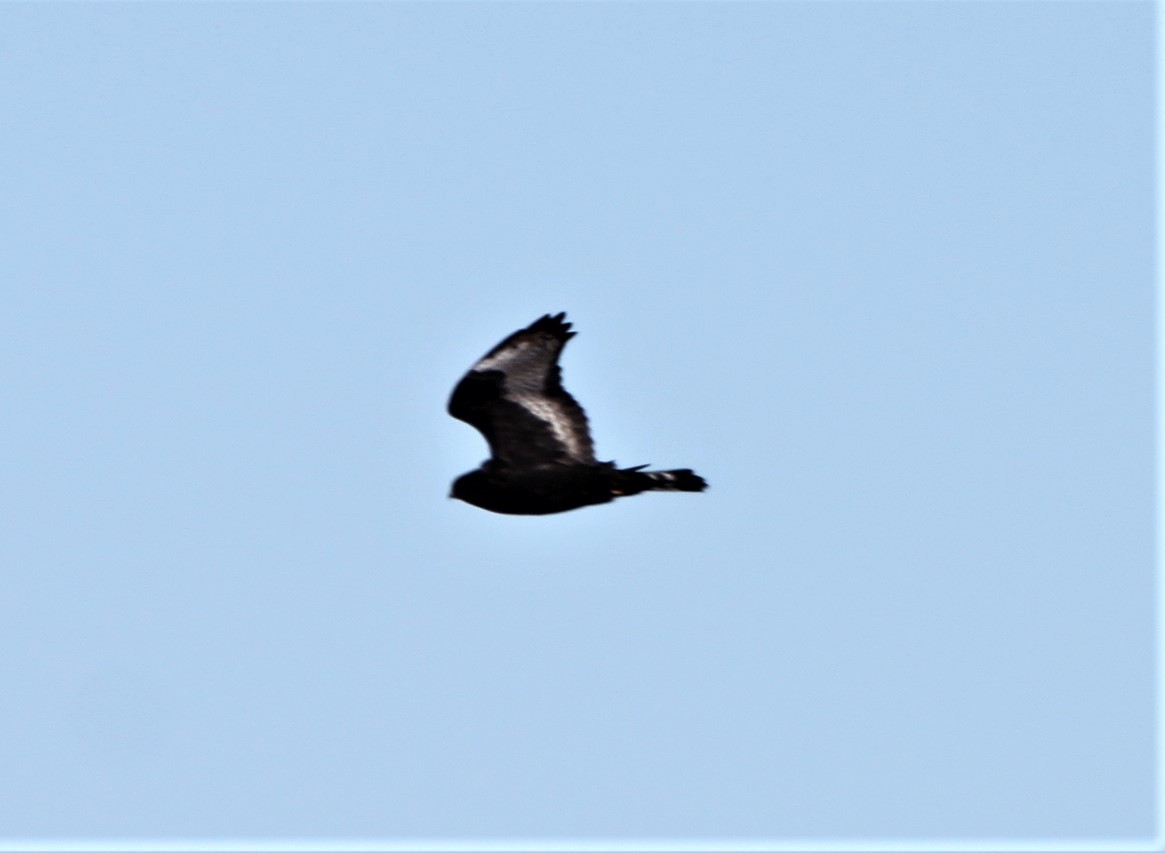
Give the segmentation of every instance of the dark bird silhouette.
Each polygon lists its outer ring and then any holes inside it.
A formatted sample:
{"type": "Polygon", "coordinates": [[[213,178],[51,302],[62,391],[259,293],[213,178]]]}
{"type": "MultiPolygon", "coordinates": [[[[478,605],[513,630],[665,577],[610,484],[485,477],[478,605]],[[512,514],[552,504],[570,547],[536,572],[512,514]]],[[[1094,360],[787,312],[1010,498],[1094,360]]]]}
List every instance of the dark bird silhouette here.
{"type": "Polygon", "coordinates": [[[545,315],[527,327],[510,335],[481,358],[455,387],[448,404],[448,413],[478,429],[488,442],[491,457],[478,468],[454,480],[450,496],[487,510],[506,514],[539,515],[566,511],[652,490],[702,492],[707,486],[706,481],[689,469],[646,471],[646,465],[621,469],[613,462],[597,462],[584,410],[562,386],[558,359],[565,344],[574,334],[563,313],[545,315]]]}

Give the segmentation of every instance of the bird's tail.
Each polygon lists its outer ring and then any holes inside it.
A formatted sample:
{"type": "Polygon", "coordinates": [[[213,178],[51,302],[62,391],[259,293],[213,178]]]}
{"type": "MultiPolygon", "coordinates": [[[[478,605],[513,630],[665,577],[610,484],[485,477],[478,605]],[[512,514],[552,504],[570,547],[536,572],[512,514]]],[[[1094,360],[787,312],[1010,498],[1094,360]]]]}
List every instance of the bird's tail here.
{"type": "Polygon", "coordinates": [[[642,465],[633,468],[619,469],[620,478],[619,485],[620,491],[627,496],[645,491],[654,490],[701,492],[707,488],[707,481],[690,469],[678,469],[658,471],[643,470],[648,466],[642,465]]]}

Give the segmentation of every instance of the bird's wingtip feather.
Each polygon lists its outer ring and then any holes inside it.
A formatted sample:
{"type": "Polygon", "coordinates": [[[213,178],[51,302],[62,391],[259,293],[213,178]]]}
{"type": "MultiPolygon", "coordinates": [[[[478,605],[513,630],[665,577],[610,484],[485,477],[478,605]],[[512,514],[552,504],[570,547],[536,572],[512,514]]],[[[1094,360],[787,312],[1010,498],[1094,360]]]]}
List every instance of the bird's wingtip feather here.
{"type": "Polygon", "coordinates": [[[528,327],[528,331],[546,331],[564,342],[576,334],[572,329],[572,323],[566,320],[566,312],[559,312],[555,314],[545,314],[528,327]]]}

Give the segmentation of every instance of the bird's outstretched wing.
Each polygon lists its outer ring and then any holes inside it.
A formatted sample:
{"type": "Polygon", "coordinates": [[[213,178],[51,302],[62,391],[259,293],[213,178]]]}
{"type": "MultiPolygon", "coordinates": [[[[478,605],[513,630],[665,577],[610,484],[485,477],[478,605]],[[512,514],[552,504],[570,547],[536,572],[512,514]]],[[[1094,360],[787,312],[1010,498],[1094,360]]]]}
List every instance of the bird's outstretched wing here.
{"type": "Polygon", "coordinates": [[[448,404],[449,415],[473,425],[487,439],[493,459],[511,466],[526,466],[559,463],[596,463],[585,412],[562,386],[558,358],[566,342],[574,335],[564,313],[544,316],[506,338],[479,360],[454,389],[448,404]]]}

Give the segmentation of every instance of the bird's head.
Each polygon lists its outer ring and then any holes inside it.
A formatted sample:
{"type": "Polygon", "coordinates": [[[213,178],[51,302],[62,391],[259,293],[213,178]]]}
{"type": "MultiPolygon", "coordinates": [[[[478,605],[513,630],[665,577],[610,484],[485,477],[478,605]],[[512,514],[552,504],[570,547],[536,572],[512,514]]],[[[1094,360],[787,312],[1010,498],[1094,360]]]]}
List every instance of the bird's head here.
{"type": "Polygon", "coordinates": [[[479,495],[486,486],[484,476],[480,470],[475,470],[460,476],[454,480],[448,497],[466,502],[475,505],[479,505],[479,500],[475,500],[475,496],[479,495]]]}

